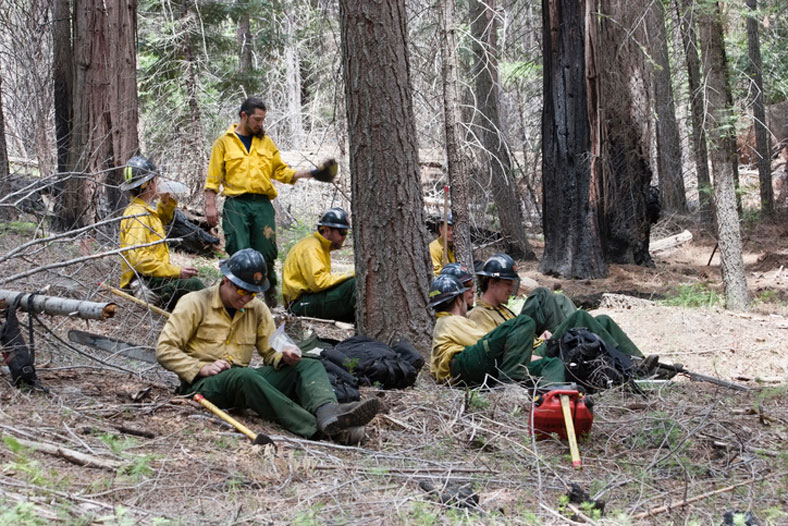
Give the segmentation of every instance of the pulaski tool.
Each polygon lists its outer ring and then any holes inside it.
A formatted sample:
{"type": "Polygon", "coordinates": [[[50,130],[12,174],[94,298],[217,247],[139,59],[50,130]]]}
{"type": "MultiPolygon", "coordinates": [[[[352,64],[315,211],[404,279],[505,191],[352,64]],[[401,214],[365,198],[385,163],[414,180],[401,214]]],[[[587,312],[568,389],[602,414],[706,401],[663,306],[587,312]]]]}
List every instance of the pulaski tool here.
{"type": "Polygon", "coordinates": [[[217,416],[234,427],[249,438],[256,445],[275,444],[271,438],[261,433],[255,433],[240,422],[212,403],[199,393],[194,393],[193,399],[205,407],[217,416]]]}

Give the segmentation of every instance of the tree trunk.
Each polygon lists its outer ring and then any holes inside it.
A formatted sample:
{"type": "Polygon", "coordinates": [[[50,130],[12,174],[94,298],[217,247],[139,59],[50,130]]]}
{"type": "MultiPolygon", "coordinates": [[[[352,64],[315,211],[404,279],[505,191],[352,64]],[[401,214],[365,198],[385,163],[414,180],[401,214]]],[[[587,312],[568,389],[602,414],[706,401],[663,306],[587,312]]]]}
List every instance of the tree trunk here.
{"type": "Polygon", "coordinates": [[[443,88],[444,127],[446,143],[448,177],[450,182],[454,225],[453,231],[454,239],[454,252],[457,260],[472,270],[473,266],[472,244],[470,235],[469,198],[469,175],[468,162],[460,145],[460,117],[457,88],[457,74],[458,64],[456,51],[457,46],[455,12],[453,0],[444,0],[440,1],[441,49],[443,88]]]}
{"type": "Polygon", "coordinates": [[[352,201],[357,289],[356,323],[358,332],[383,341],[406,337],[427,356],[431,345],[432,320],[426,305],[431,268],[427,247],[429,241],[425,223],[408,56],[405,0],[371,1],[365,0],[340,0],[341,39],[350,149],[349,155],[352,178],[352,201]]]}
{"type": "Polygon", "coordinates": [[[245,97],[252,96],[252,87],[245,82],[253,72],[253,52],[252,37],[250,25],[250,17],[248,13],[243,12],[238,19],[237,28],[238,58],[238,65],[239,77],[242,81],[242,88],[245,97]]]}
{"type": "Polygon", "coordinates": [[[760,184],[761,208],[765,214],[772,214],[774,210],[774,199],[771,174],[771,155],[767,133],[763,89],[762,66],[759,37],[758,23],[755,17],[757,10],[757,0],[746,0],[747,5],[751,12],[746,18],[746,23],[748,39],[749,71],[753,85],[754,98],[753,103],[753,117],[758,158],[758,165],[760,184]]]}
{"type": "MultiPolygon", "coordinates": [[[[186,69],[184,77],[187,101],[189,109],[189,125],[186,130],[186,143],[191,149],[192,154],[197,157],[196,165],[202,167],[207,166],[209,162],[208,150],[204,147],[203,142],[204,135],[201,117],[201,110],[198,97],[198,73],[199,67],[194,52],[192,41],[191,25],[187,22],[193,15],[189,9],[195,4],[190,0],[181,0],[180,8],[182,27],[179,33],[182,37],[181,44],[186,69]]],[[[191,189],[191,195],[202,193],[204,178],[197,178],[191,189]]]]}
{"type": "Polygon", "coordinates": [[[0,195],[4,196],[8,194],[9,180],[9,166],[7,148],[5,136],[5,125],[2,101],[2,76],[0,73],[0,195]]]}
{"type": "Polygon", "coordinates": [[[481,172],[490,180],[505,246],[505,251],[515,259],[535,259],[535,255],[529,244],[526,233],[524,220],[508,146],[503,133],[499,110],[498,51],[497,34],[498,26],[494,0],[471,0],[471,31],[473,38],[474,65],[472,71],[475,80],[474,87],[477,109],[474,119],[474,127],[478,130],[484,150],[481,154],[482,166],[481,172]]]}
{"type": "Polygon", "coordinates": [[[589,115],[596,112],[599,103],[595,80],[598,70],[593,54],[589,54],[589,64],[586,59],[586,20],[592,18],[593,6],[587,5],[585,0],[542,0],[543,30],[543,71],[542,149],[544,254],[539,266],[540,272],[578,279],[599,278],[607,275],[607,267],[602,250],[599,207],[601,188],[598,164],[592,153],[592,132],[597,149],[599,142],[598,131],[591,128],[589,115]]]}
{"type": "Polygon", "coordinates": [[[655,107],[657,116],[656,127],[658,170],[662,209],[668,212],[687,213],[687,207],[682,165],[680,140],[673,93],[665,24],[665,8],[662,0],[652,2],[649,12],[649,28],[654,31],[649,35],[649,49],[655,62],[654,73],[654,89],[655,107]]]}
{"type": "Polygon", "coordinates": [[[673,0],[680,24],[687,64],[688,81],[691,105],[692,137],[692,144],[695,162],[698,185],[700,220],[701,224],[714,225],[714,218],[711,201],[712,191],[711,181],[708,166],[708,155],[704,125],[704,110],[700,76],[700,62],[698,56],[697,39],[695,27],[695,14],[693,6],[693,0],[681,0],[681,7],[678,0],[673,0]]]}
{"type": "Polygon", "coordinates": [[[616,263],[654,266],[649,254],[650,222],[647,207],[652,176],[649,155],[652,134],[650,125],[651,103],[649,95],[651,78],[645,55],[638,44],[646,39],[640,7],[625,0],[599,0],[599,10],[604,16],[594,18],[599,26],[586,28],[591,36],[591,49],[598,54],[599,64],[606,64],[599,77],[599,111],[601,155],[600,164],[603,185],[604,213],[602,238],[606,261],[616,263]]]}
{"type": "Polygon", "coordinates": [[[122,0],[118,2],[104,2],[100,0],[74,0],[74,59],[76,67],[74,81],[74,112],[69,163],[70,171],[82,173],[84,177],[69,179],[59,200],[58,211],[60,226],[66,229],[90,224],[118,210],[123,197],[117,188],[122,179],[120,167],[138,150],[135,41],[136,33],[136,0],[122,0]]]}
{"type": "Polygon", "coordinates": [[[290,130],[290,148],[298,150],[303,149],[305,138],[302,114],[302,94],[301,72],[296,31],[297,27],[296,17],[297,9],[292,9],[283,20],[286,32],[284,53],[285,69],[285,80],[287,96],[287,119],[290,130]]]}
{"type": "Polygon", "coordinates": [[[71,25],[71,12],[69,0],[62,0],[53,2],[53,64],[54,104],[57,157],[57,172],[64,173],[68,171],[68,160],[73,113],[73,79],[74,65],[72,48],[71,25]]]}
{"type": "Polygon", "coordinates": [[[705,94],[707,131],[711,161],[714,172],[714,194],[722,272],[728,309],[747,309],[749,297],[741,252],[742,248],[735,194],[735,172],[737,164],[737,154],[732,134],[734,118],[726,72],[727,68],[720,11],[718,4],[713,4],[699,16],[704,68],[704,74],[707,78],[705,94]]]}

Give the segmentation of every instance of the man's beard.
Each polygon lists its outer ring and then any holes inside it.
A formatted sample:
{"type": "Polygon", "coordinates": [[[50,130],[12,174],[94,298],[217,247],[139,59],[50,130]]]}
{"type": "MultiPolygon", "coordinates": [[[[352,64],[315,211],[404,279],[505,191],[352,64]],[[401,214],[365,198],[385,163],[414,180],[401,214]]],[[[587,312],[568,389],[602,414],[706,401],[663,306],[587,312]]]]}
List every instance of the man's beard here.
{"type": "Polygon", "coordinates": [[[256,136],[258,138],[262,139],[265,135],[265,130],[261,127],[257,132],[252,135],[256,136]]]}

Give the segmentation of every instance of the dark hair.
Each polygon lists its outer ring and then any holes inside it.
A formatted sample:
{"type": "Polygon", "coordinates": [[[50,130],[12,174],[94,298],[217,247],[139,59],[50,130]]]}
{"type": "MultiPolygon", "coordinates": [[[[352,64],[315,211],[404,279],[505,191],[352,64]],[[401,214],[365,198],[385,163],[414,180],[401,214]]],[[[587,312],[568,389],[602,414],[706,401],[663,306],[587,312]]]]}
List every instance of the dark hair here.
{"type": "Polygon", "coordinates": [[[240,118],[244,112],[248,115],[251,115],[255,109],[259,109],[263,111],[267,111],[265,103],[261,99],[250,97],[243,101],[240,108],[239,113],[240,118]]]}
{"type": "Polygon", "coordinates": [[[481,275],[477,276],[477,280],[479,287],[480,291],[483,293],[487,291],[491,278],[488,276],[479,276],[481,275]]]}
{"type": "Polygon", "coordinates": [[[459,295],[455,296],[448,300],[434,306],[433,305],[433,309],[437,312],[449,311],[453,308],[455,304],[464,294],[459,295]]]}

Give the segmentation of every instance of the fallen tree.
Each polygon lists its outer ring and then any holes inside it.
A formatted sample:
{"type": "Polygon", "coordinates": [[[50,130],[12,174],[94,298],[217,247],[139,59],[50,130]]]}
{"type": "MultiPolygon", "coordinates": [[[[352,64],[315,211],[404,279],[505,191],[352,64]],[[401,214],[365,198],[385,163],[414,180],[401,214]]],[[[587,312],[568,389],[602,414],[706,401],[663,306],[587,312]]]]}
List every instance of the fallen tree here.
{"type": "Polygon", "coordinates": [[[4,301],[8,304],[12,304],[15,298],[21,294],[22,296],[19,307],[22,311],[47,314],[51,315],[76,316],[84,319],[103,320],[113,317],[117,308],[116,303],[102,303],[51,296],[33,294],[17,291],[0,289],[0,301],[4,301]]]}

